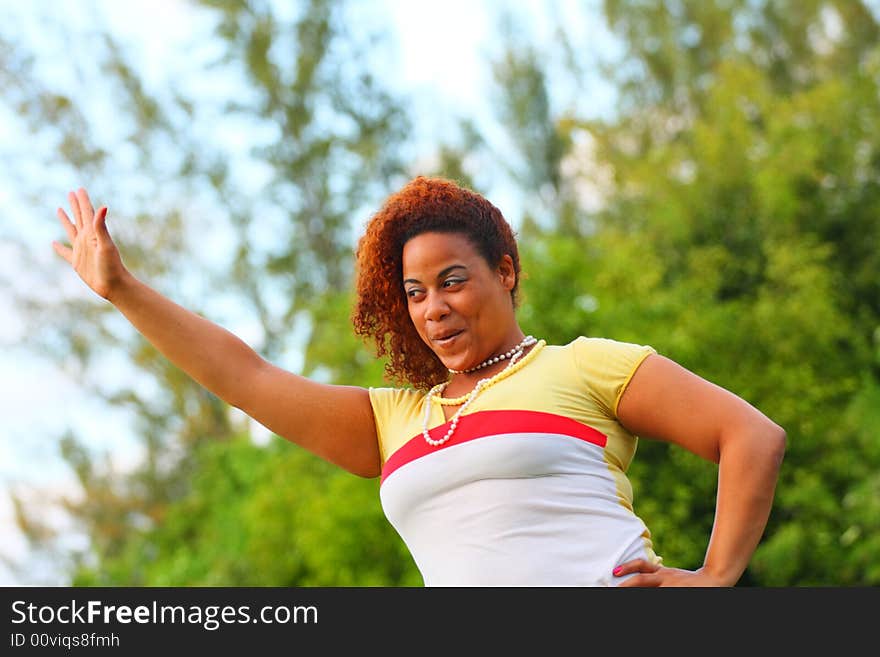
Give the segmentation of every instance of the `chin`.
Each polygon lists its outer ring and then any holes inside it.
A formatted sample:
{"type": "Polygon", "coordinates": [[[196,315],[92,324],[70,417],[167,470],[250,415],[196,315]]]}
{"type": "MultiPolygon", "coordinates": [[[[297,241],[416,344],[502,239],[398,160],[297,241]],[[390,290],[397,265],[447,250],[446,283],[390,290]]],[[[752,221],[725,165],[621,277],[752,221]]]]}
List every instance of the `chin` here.
{"type": "Polygon", "coordinates": [[[478,363],[473,363],[471,359],[467,358],[467,354],[463,354],[459,357],[455,358],[447,358],[445,359],[441,358],[441,361],[447,369],[452,369],[462,371],[470,368],[478,363]]]}
{"type": "Polygon", "coordinates": [[[471,357],[468,349],[466,345],[456,345],[457,348],[449,349],[439,348],[430,342],[426,342],[434,354],[443,365],[447,369],[463,370],[473,366],[471,357]]]}
{"type": "Polygon", "coordinates": [[[445,369],[463,369],[459,366],[460,362],[458,358],[452,357],[434,352],[435,355],[445,369]]]}

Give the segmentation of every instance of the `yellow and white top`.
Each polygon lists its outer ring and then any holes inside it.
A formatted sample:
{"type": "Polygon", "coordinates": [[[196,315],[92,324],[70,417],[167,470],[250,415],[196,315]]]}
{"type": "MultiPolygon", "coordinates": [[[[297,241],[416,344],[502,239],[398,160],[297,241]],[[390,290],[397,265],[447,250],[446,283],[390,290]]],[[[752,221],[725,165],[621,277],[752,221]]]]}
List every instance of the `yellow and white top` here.
{"type": "MultiPolygon", "coordinates": [[[[617,404],[641,361],[656,350],[649,346],[582,336],[563,346],[548,346],[542,341],[510,369],[508,375],[481,392],[462,415],[452,439],[438,446],[429,445],[422,434],[425,393],[401,388],[370,388],[370,394],[383,462],[380,498],[385,514],[409,548],[427,586],[611,586],[624,579],[611,577],[614,567],[635,557],[660,562],[653,549],[649,530],[633,510],[632,488],[625,473],[635,453],[637,440],[617,419],[617,404]]],[[[429,424],[431,438],[442,438],[449,427],[439,403],[433,404],[429,424]]]]}

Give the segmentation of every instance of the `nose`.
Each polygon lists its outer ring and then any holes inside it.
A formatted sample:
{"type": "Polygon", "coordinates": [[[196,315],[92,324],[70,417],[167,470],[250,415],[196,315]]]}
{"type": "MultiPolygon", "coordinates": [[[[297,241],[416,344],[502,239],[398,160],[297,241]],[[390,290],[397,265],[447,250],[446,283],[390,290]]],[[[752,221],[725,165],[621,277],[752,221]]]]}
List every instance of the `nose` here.
{"type": "Polygon", "coordinates": [[[435,293],[429,293],[425,302],[424,317],[426,321],[439,321],[443,319],[449,314],[450,310],[442,295],[435,293]]]}

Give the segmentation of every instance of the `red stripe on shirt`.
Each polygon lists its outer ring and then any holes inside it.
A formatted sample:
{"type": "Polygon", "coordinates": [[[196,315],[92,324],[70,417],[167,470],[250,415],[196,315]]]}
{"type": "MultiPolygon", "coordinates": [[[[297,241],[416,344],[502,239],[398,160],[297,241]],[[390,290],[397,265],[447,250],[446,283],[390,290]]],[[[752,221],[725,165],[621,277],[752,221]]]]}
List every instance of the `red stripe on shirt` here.
{"type": "MultiPolygon", "coordinates": [[[[544,412],[519,410],[492,410],[463,415],[459,420],[456,430],[447,442],[439,446],[432,446],[426,442],[423,435],[419,433],[394,452],[384,465],[382,471],[382,482],[396,469],[414,460],[450,446],[464,443],[478,438],[496,435],[523,433],[537,433],[565,435],[580,439],[604,448],[608,438],[596,429],[567,417],[544,412]]],[[[445,436],[452,422],[448,421],[428,431],[432,440],[438,440],[445,436]]]]}

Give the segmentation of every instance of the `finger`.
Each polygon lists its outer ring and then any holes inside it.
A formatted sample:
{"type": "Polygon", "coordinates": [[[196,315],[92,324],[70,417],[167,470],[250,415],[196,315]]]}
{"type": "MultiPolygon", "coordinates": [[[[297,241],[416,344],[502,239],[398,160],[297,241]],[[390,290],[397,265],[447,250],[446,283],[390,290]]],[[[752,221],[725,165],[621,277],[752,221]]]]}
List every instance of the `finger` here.
{"type": "Polygon", "coordinates": [[[80,187],[77,192],[77,197],[82,214],[82,218],[84,225],[87,223],[91,224],[94,216],[94,209],[88,195],[86,190],[84,188],[80,187]]]}
{"type": "Polygon", "coordinates": [[[637,575],[624,579],[615,585],[620,588],[639,587],[640,585],[638,581],[639,576],[637,575]]]}
{"type": "Polygon", "coordinates": [[[660,565],[644,559],[635,559],[621,564],[614,568],[613,575],[618,577],[632,573],[645,573],[656,572],[660,567],[660,565]]]}
{"type": "Polygon", "coordinates": [[[76,225],[77,229],[82,229],[83,224],[82,219],[82,215],[79,210],[79,202],[76,198],[76,194],[72,192],[68,192],[67,196],[67,200],[70,204],[70,211],[73,212],[73,217],[76,221],[76,225]]]}
{"type": "Polygon", "coordinates": [[[70,248],[63,245],[56,241],[52,241],[52,245],[55,252],[69,263],[72,264],[73,252],[70,248]]]}
{"type": "Polygon", "coordinates": [[[95,233],[101,242],[112,240],[106,225],[107,206],[102,206],[95,215],[93,225],[95,233]]]}
{"type": "Polygon", "coordinates": [[[58,218],[68,236],[71,243],[75,241],[77,233],[76,227],[71,222],[69,218],[62,208],[57,208],[57,214],[58,218]]]}
{"type": "Polygon", "coordinates": [[[662,579],[656,574],[647,573],[649,574],[638,574],[628,578],[617,585],[620,587],[659,587],[662,579]]]}

